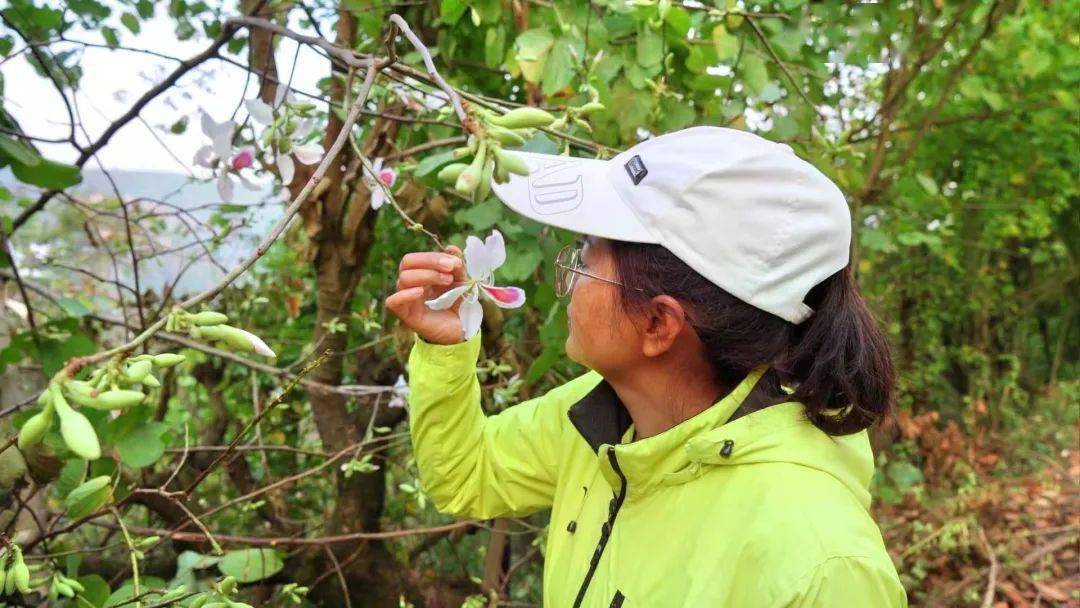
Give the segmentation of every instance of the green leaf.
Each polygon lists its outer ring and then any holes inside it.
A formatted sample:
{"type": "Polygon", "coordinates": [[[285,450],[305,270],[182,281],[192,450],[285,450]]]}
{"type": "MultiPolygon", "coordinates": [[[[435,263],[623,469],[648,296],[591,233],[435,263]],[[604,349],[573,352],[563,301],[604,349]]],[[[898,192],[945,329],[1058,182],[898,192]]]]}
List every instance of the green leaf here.
{"type": "Polygon", "coordinates": [[[889,476],[895,484],[901,491],[912,487],[924,481],[924,477],[922,471],[911,463],[900,461],[891,462],[888,468],[889,476]]]}
{"type": "Polygon", "coordinates": [[[766,66],[763,60],[755,55],[744,54],[741,61],[740,72],[745,83],[752,93],[759,94],[764,88],[768,82],[768,75],[766,66]]]}
{"type": "Polygon", "coordinates": [[[541,29],[531,29],[519,35],[515,42],[515,58],[524,78],[529,82],[536,83],[540,81],[544,71],[544,65],[549,51],[554,44],[554,39],[549,31],[541,29]]]}
{"type": "Polygon", "coordinates": [[[455,220],[461,223],[467,224],[474,230],[481,231],[485,231],[493,226],[501,219],[504,206],[497,198],[490,198],[482,202],[466,208],[462,209],[455,213],[455,220]]]}
{"type": "Polygon", "coordinates": [[[712,34],[713,44],[716,52],[717,60],[724,61],[734,59],[738,53],[740,43],[739,38],[730,33],[723,23],[719,23],[713,28],[712,34]]]}
{"type": "Polygon", "coordinates": [[[543,252],[537,247],[524,247],[512,252],[508,255],[505,263],[496,270],[497,274],[512,282],[522,281],[531,277],[534,271],[543,259],[543,252]]]}
{"type": "Polygon", "coordinates": [[[579,58],[582,54],[584,49],[580,41],[572,37],[564,36],[557,40],[548,54],[544,69],[542,90],[545,95],[552,95],[561,90],[570,84],[574,76],[576,63],[572,48],[577,46],[576,51],[579,58]]]}
{"type": "Polygon", "coordinates": [[[431,174],[445,165],[456,160],[451,149],[440,153],[429,155],[419,162],[414,170],[414,175],[418,178],[423,178],[431,174]]]}
{"type": "Polygon", "coordinates": [[[770,81],[758,92],[758,98],[762,101],[768,103],[773,103],[779,100],[782,95],[782,90],[775,82],[770,81]]]}
{"type": "Polygon", "coordinates": [[[283,564],[276,552],[270,549],[260,548],[228,551],[218,564],[219,569],[225,576],[233,576],[241,583],[248,583],[271,577],[283,568],[283,564]]]}
{"type": "MultiPolygon", "coordinates": [[[[111,594],[102,608],[112,608],[122,605],[126,606],[135,605],[130,601],[135,597],[133,581],[129,579],[124,582],[121,587],[111,594]]],[[[140,593],[152,588],[166,588],[166,581],[154,576],[140,576],[140,593]]]]}
{"type": "Polygon", "coordinates": [[[456,24],[467,8],[467,6],[464,0],[442,0],[440,6],[440,17],[443,22],[450,25],[456,24]]]}
{"type": "Polygon", "coordinates": [[[922,173],[916,173],[915,178],[919,185],[929,194],[935,196],[939,195],[939,188],[935,181],[930,177],[922,173]]]}
{"type": "Polygon", "coordinates": [[[116,31],[113,27],[107,26],[103,26],[101,31],[107,45],[111,47],[115,47],[119,45],[119,39],[116,31]]]}
{"type": "Polygon", "coordinates": [[[123,463],[134,468],[148,467],[158,461],[164,454],[165,445],[161,440],[161,436],[167,428],[163,423],[155,422],[148,422],[142,426],[138,427],[120,439],[116,446],[120,454],[120,458],[123,463]]]}
{"type": "Polygon", "coordinates": [[[72,165],[65,164],[42,158],[37,164],[33,165],[16,164],[12,166],[12,171],[19,180],[25,183],[51,190],[61,190],[80,183],[82,179],[80,169],[72,165]]]}
{"type": "Polygon", "coordinates": [[[140,27],[138,19],[133,13],[124,13],[120,19],[123,25],[134,34],[138,34],[140,30],[140,27]]]}
{"type": "Polygon", "coordinates": [[[660,34],[648,27],[644,27],[639,33],[637,38],[636,55],[636,59],[638,64],[644,67],[653,66],[660,63],[663,58],[663,41],[660,34]]]}
{"type": "Polygon", "coordinates": [[[33,147],[21,140],[15,139],[5,135],[0,134],[0,159],[4,159],[13,164],[20,164],[30,166],[35,166],[43,159],[33,147]]]}
{"type": "Polygon", "coordinates": [[[106,580],[102,577],[96,574],[91,574],[78,577],[77,579],[83,586],[85,590],[78,594],[79,599],[77,605],[85,608],[88,605],[95,608],[99,608],[105,604],[110,595],[110,589],[106,580]]]}

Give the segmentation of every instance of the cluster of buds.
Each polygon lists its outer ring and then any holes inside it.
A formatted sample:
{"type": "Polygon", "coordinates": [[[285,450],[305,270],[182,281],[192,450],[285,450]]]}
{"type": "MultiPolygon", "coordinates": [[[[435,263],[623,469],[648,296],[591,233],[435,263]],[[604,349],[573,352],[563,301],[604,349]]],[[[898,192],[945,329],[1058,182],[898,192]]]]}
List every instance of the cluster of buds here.
{"type": "Polygon", "coordinates": [[[321,145],[313,143],[305,143],[315,126],[315,103],[296,100],[294,96],[283,87],[278,87],[276,99],[272,106],[257,98],[246,100],[245,105],[249,114],[254,121],[265,126],[260,139],[264,149],[273,150],[273,159],[283,183],[287,185],[292,182],[295,171],[295,164],[293,158],[305,165],[315,164],[323,157],[324,151],[321,145]]]}
{"type": "Polygon", "coordinates": [[[186,331],[192,338],[213,343],[220,348],[241,352],[250,352],[269,357],[276,357],[274,351],[259,337],[245,330],[225,324],[228,318],[225,314],[214,311],[204,311],[196,313],[189,313],[181,309],[175,309],[169,316],[166,322],[166,331],[186,331]]]}
{"type": "Polygon", "coordinates": [[[547,128],[559,130],[571,122],[591,132],[591,126],[580,117],[604,109],[603,105],[594,100],[579,107],[567,108],[564,116],[557,118],[545,110],[533,107],[519,107],[502,115],[483,108],[475,109],[474,114],[479,126],[478,133],[469,136],[466,145],[452,151],[455,157],[463,161],[471,157],[472,161],[451,163],[442,168],[438,175],[438,179],[453,186],[458,193],[473,200],[483,200],[489,194],[491,181],[501,184],[509,181],[510,174],[527,175],[529,170],[525,162],[513,153],[502,148],[523,146],[535,133],[537,129],[547,128]]]}
{"type": "Polygon", "coordinates": [[[30,569],[24,562],[22,550],[17,544],[11,543],[0,556],[0,590],[5,596],[17,591],[21,594],[26,594],[30,592],[30,569]]]}
{"type": "Polygon", "coordinates": [[[101,410],[115,410],[126,409],[143,403],[147,396],[143,389],[159,387],[160,382],[152,371],[176,365],[185,360],[181,354],[163,353],[155,355],[140,355],[130,358],[115,360],[93,372],[87,380],[67,379],[61,374],[53,378],[36,401],[42,409],[23,424],[18,434],[18,446],[22,450],[40,443],[58,417],[61,436],[69,449],[78,457],[88,460],[95,460],[101,456],[100,442],[92,425],[86,417],[71,404],[101,410]]]}

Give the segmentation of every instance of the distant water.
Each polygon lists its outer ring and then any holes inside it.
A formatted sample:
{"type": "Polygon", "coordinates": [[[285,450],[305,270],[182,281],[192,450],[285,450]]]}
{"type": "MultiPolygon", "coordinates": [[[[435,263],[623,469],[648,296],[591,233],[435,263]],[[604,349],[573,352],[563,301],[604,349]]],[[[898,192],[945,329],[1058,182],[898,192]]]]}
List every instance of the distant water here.
{"type": "MultiPolygon", "coordinates": [[[[226,214],[230,221],[239,226],[217,245],[207,243],[217,265],[207,258],[201,245],[196,245],[141,261],[139,267],[140,288],[161,294],[167,285],[176,281],[172,297],[181,298],[201,291],[220,279],[224,273],[252,253],[257,244],[280,217],[284,208],[279,189],[264,181],[258,191],[250,191],[236,182],[232,204],[248,208],[226,214]]],[[[140,214],[167,213],[164,231],[154,236],[159,251],[167,251],[195,241],[188,227],[207,242],[214,234],[207,225],[221,201],[214,181],[195,181],[185,174],[147,171],[110,170],[109,174],[127,202],[136,201],[140,214]]],[[[103,248],[94,248],[83,231],[71,230],[62,236],[68,249],[54,256],[55,247],[46,242],[25,242],[36,234],[44,234],[59,220],[57,213],[70,213],[70,205],[63,200],[55,199],[15,236],[14,242],[20,267],[28,277],[50,284],[88,281],[81,273],[48,265],[47,260],[55,256],[59,262],[112,278],[112,264],[103,248]]],[[[115,198],[113,187],[101,170],[83,170],[83,182],[69,191],[92,208],[104,198],[115,198]]],[[[125,234],[118,230],[105,236],[116,253],[123,283],[133,285],[125,234]]],[[[0,170],[0,184],[15,192],[36,198],[36,193],[14,179],[8,168],[0,170]]],[[[129,205],[129,214],[135,214],[135,205],[129,205]]]]}

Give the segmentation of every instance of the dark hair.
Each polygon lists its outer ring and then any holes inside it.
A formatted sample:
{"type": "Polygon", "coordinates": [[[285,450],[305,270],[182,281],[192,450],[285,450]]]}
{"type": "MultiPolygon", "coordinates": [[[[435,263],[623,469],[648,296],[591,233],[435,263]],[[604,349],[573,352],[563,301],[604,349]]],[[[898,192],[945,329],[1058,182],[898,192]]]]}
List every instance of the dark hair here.
{"type": "Polygon", "coordinates": [[[720,386],[733,387],[758,365],[767,364],[780,375],[780,380],[794,389],[793,399],[804,404],[810,422],[829,435],[843,435],[863,430],[878,420],[891,416],[894,398],[895,376],[887,341],[857,288],[850,265],[820,282],[803,300],[815,313],[798,325],[746,303],[712,283],[660,245],[635,243],[607,239],[618,277],[625,286],[620,289],[620,304],[625,311],[643,310],[655,295],[666,294],[682,302],[703,345],[720,386]]]}

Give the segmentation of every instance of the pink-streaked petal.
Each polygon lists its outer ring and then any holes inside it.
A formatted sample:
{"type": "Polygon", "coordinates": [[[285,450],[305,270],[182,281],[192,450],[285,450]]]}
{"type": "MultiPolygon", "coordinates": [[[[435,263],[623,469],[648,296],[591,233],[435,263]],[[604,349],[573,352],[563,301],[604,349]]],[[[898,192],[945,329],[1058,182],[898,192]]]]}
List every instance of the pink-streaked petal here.
{"type": "Polygon", "coordinates": [[[462,324],[464,340],[467,340],[474,336],[481,326],[483,318],[483,308],[479,301],[475,299],[466,298],[462,303],[458,312],[460,320],[462,324]]]}
{"type": "Polygon", "coordinates": [[[434,299],[425,301],[425,305],[434,310],[442,310],[450,308],[458,298],[472,286],[471,283],[466,283],[457,287],[451,289],[434,299]]]}
{"type": "Polygon", "coordinates": [[[485,240],[485,247],[487,250],[491,265],[491,273],[503,264],[506,258],[505,247],[505,243],[502,235],[497,229],[493,229],[491,234],[485,240]]]}
{"type": "Polygon", "coordinates": [[[517,308],[524,304],[525,300],[525,292],[520,288],[511,286],[509,287],[503,287],[484,284],[480,284],[481,290],[498,306],[502,308],[517,308]]]}
{"type": "Polygon", "coordinates": [[[202,131],[207,137],[212,139],[216,131],[216,124],[206,111],[202,111],[200,122],[202,131]]]}
{"type": "Polygon", "coordinates": [[[293,146],[292,152],[301,163],[307,165],[315,164],[321,160],[324,154],[324,150],[320,145],[314,144],[303,144],[293,146]]]}
{"type": "Polygon", "coordinates": [[[292,182],[295,171],[295,165],[292,159],[292,157],[287,154],[278,154],[276,157],[276,162],[279,174],[284,185],[288,186],[292,182]]]}
{"type": "Polygon", "coordinates": [[[239,171],[239,170],[250,167],[254,164],[254,153],[249,149],[244,149],[233,156],[231,163],[232,169],[239,171]]]}
{"type": "Polygon", "coordinates": [[[255,121],[264,125],[270,125],[273,121],[273,112],[271,107],[260,99],[254,98],[245,101],[245,105],[251,118],[255,121]]]}
{"type": "Polygon", "coordinates": [[[378,174],[382,167],[384,161],[383,157],[376,157],[372,163],[373,173],[378,174]]]}
{"type": "Polygon", "coordinates": [[[379,179],[388,187],[393,186],[396,180],[396,172],[391,169],[383,169],[378,172],[379,179]]]}
{"type": "Polygon", "coordinates": [[[219,176],[217,180],[217,190],[223,202],[231,202],[233,198],[233,183],[228,174],[223,171],[219,176]]]}
{"type": "Polygon", "coordinates": [[[491,273],[491,266],[489,254],[482,241],[477,237],[470,235],[466,240],[465,256],[467,273],[471,277],[477,279],[483,279],[491,273]]]}

